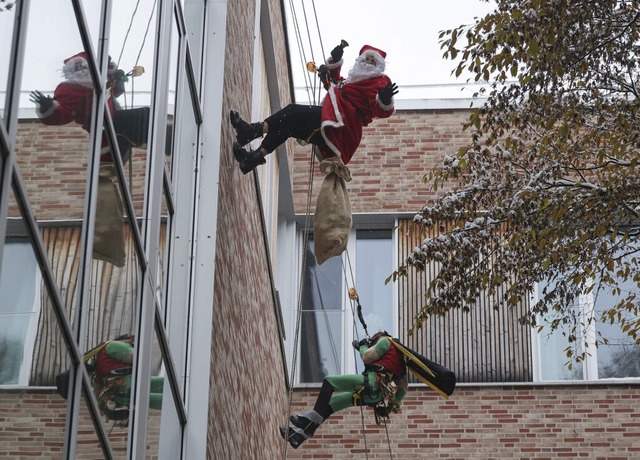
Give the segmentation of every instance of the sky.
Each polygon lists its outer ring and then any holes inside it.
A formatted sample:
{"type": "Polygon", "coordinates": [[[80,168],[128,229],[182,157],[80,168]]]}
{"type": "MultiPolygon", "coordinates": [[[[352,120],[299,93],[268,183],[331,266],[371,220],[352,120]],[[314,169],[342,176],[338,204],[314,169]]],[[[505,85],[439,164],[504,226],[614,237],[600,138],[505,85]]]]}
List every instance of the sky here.
{"type": "MultiPolygon", "coordinates": [[[[446,91],[469,97],[474,89],[461,90],[460,86],[447,87],[456,82],[450,74],[455,62],[443,60],[438,35],[441,30],[472,23],[475,17],[482,16],[492,9],[494,3],[481,0],[453,0],[436,2],[429,0],[401,0],[396,3],[378,0],[289,0],[284,2],[288,15],[288,28],[295,86],[304,88],[305,80],[312,76],[305,70],[302,61],[314,60],[320,65],[342,38],[350,44],[345,50],[345,74],[364,43],[384,50],[387,54],[387,73],[401,89],[396,99],[410,99],[440,96],[446,91]],[[302,38],[302,53],[296,39],[296,31],[302,38]]],[[[31,58],[25,63],[22,102],[29,106],[28,94],[33,88],[51,92],[62,79],[61,70],[63,60],[81,49],[81,44],[70,2],[53,2],[49,0],[31,0],[31,12],[29,20],[29,35],[25,51],[31,58]],[[51,22],[51,17],[56,17],[55,26],[51,22]]],[[[150,5],[154,2],[141,2],[141,8],[135,10],[135,2],[128,0],[114,0],[114,7],[118,13],[113,17],[110,53],[116,61],[122,52],[120,66],[128,71],[137,63],[151,70],[153,63],[153,32],[147,39],[143,37],[151,14],[150,5]]],[[[92,37],[97,37],[100,10],[98,2],[83,2],[92,37]]],[[[0,12],[0,37],[6,43],[10,42],[14,12],[0,12]]],[[[148,72],[136,79],[138,94],[151,86],[152,74],[148,72]]],[[[8,54],[0,49],[0,84],[5,85],[8,54]]],[[[307,92],[302,88],[296,95],[306,96],[307,92]]]]}
{"type": "MultiPolygon", "coordinates": [[[[434,93],[428,88],[417,88],[413,86],[442,86],[463,82],[452,77],[451,72],[455,65],[453,61],[445,61],[442,57],[438,35],[441,30],[451,29],[462,24],[473,24],[476,17],[481,17],[492,10],[496,3],[479,0],[451,0],[438,2],[430,0],[400,0],[396,2],[377,0],[290,0],[285,3],[288,10],[288,31],[290,38],[295,87],[304,86],[304,79],[296,30],[307,58],[321,65],[332,49],[344,38],[349,44],[344,53],[346,72],[362,46],[366,44],[382,49],[387,53],[387,74],[401,88],[397,98],[415,98],[434,93]],[[324,48],[324,56],[321,51],[319,37],[324,48]],[[309,44],[313,44],[313,54],[309,44]]],[[[460,93],[460,86],[455,90],[460,93]]]]}

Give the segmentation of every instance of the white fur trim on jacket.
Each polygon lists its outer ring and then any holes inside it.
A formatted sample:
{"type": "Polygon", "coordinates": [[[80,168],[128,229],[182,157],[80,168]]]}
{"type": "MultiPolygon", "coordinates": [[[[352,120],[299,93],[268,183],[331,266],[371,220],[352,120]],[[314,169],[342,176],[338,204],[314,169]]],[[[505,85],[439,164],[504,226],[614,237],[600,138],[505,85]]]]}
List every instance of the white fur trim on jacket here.
{"type": "Polygon", "coordinates": [[[53,100],[53,104],[50,109],[45,112],[41,112],[40,109],[40,104],[37,104],[36,111],[37,114],[39,119],[43,119],[47,118],[53,114],[58,106],[60,105],[57,101],[53,100]]]}
{"type": "Polygon", "coordinates": [[[327,137],[324,130],[328,127],[335,128],[341,128],[345,125],[342,117],[342,113],[339,111],[335,93],[336,89],[335,85],[331,85],[328,91],[334,114],[335,114],[336,120],[325,120],[321,122],[321,133],[327,145],[332,152],[337,156],[341,157],[342,153],[327,137]]]}
{"type": "Polygon", "coordinates": [[[342,59],[334,63],[333,64],[332,59],[330,56],[326,61],[325,63],[328,69],[333,69],[341,67],[343,64],[344,60],[342,59]]]}
{"type": "Polygon", "coordinates": [[[379,96],[380,95],[376,95],[376,100],[379,106],[383,109],[387,111],[393,110],[394,108],[394,102],[392,97],[390,104],[387,105],[382,102],[379,96]]]}

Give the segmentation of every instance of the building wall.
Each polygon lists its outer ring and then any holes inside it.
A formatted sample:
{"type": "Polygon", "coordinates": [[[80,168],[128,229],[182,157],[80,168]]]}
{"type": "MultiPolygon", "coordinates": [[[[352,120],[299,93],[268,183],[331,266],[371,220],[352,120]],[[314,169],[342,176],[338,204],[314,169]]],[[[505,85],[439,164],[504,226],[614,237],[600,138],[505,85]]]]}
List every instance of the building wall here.
{"type": "MultiPolygon", "coordinates": [[[[361,411],[356,408],[347,409],[333,416],[319,428],[314,437],[298,449],[288,448],[287,459],[321,458],[344,459],[360,458],[379,459],[535,459],[584,458],[606,460],[640,458],[640,418],[636,410],[640,397],[640,384],[603,384],[554,385],[545,384],[491,385],[483,386],[466,384],[457,388],[449,400],[444,400],[423,385],[412,386],[403,404],[401,414],[392,414],[387,433],[383,426],[376,426],[371,409],[365,409],[366,451],[362,431],[361,411]]],[[[365,130],[362,143],[349,165],[353,179],[347,185],[353,213],[415,213],[436,193],[420,180],[448,154],[454,154],[459,148],[469,144],[470,134],[461,129],[469,114],[469,110],[407,111],[402,110],[385,120],[376,120],[365,130]]],[[[296,148],[294,200],[296,213],[304,213],[308,190],[307,182],[310,148],[296,148]]],[[[292,412],[312,409],[319,388],[296,388],[291,407],[292,412]]],[[[322,178],[316,165],[313,188],[313,204],[320,188],[322,178]]]]}
{"type": "MultiPolygon", "coordinates": [[[[364,130],[362,143],[348,165],[353,179],[347,186],[353,213],[374,212],[416,212],[434,195],[429,184],[421,183],[421,178],[440,162],[445,154],[455,153],[459,148],[469,144],[470,133],[462,131],[462,126],[469,114],[468,110],[408,111],[403,110],[386,119],[376,119],[364,130]]],[[[306,209],[310,147],[297,147],[294,177],[294,204],[297,213],[304,213],[306,209]]],[[[323,179],[316,162],[312,197],[314,203],[323,179]]]]}
{"type": "MultiPolygon", "coordinates": [[[[362,418],[359,408],[350,408],[333,415],[317,431],[315,436],[297,449],[288,448],[287,459],[314,459],[323,458],[342,459],[365,458],[365,439],[370,459],[455,459],[464,460],[580,458],[604,460],[618,460],[640,458],[640,416],[636,410],[640,401],[640,386],[636,384],[605,384],[576,385],[513,385],[479,386],[467,385],[457,388],[449,400],[444,400],[423,385],[411,387],[402,405],[402,414],[392,414],[387,428],[377,425],[370,409],[364,409],[365,437],[362,436],[362,418]]],[[[318,389],[296,389],[294,395],[291,411],[306,410],[313,406],[318,389]]]]}
{"type": "MultiPolygon", "coordinates": [[[[83,218],[85,192],[89,134],[76,123],[60,126],[48,126],[43,124],[36,118],[33,110],[34,119],[21,119],[19,124],[16,145],[16,158],[29,194],[29,199],[37,220],[74,220],[83,218]]],[[[130,178],[129,182],[134,206],[138,215],[142,210],[144,195],[144,178],[146,162],[146,150],[133,149],[131,160],[124,165],[125,174],[130,178]]],[[[19,217],[19,209],[12,205],[9,209],[9,217],[19,217]]]]}
{"type": "MultiPolygon", "coordinates": [[[[222,140],[219,151],[202,152],[219,158],[220,169],[216,264],[215,275],[211,282],[215,291],[213,305],[196,307],[213,309],[210,389],[209,394],[189,396],[209,406],[207,458],[215,459],[254,458],[278,458],[283,443],[276,429],[264,430],[286,417],[287,403],[286,371],[278,326],[275,299],[269,272],[269,256],[261,219],[259,193],[252,175],[243,176],[233,158],[231,146],[235,136],[227,121],[230,108],[238,108],[242,113],[251,114],[252,75],[255,29],[255,0],[244,0],[227,4],[227,38],[224,60],[214,55],[225,68],[223,104],[222,140]]],[[[88,135],[81,127],[74,125],[48,127],[34,119],[20,121],[16,155],[38,220],[81,219],[83,214],[88,135]]],[[[54,458],[63,450],[66,404],[54,389],[33,389],[0,392],[0,450],[13,458],[54,458]]],[[[271,0],[262,4],[269,7],[280,99],[287,105],[291,99],[281,2],[271,0]]],[[[78,458],[94,459],[103,458],[90,419],[84,412],[79,423],[82,436],[78,443],[78,458]]],[[[140,159],[134,158],[132,164],[134,206],[141,211],[144,198],[145,151],[139,151],[140,159]]],[[[116,458],[126,458],[127,428],[114,428],[111,437],[116,458]]],[[[158,424],[150,423],[148,458],[157,458],[158,424]]],[[[9,215],[19,217],[18,209],[12,208],[9,215]]]]}
{"type": "MultiPolygon", "coordinates": [[[[53,389],[3,390],[0,395],[0,456],[14,460],[31,459],[54,459],[61,458],[63,450],[65,433],[66,403],[53,389]]],[[[76,460],[96,460],[104,457],[85,404],[81,402],[76,460]]],[[[111,423],[104,426],[109,437],[114,458],[119,459],[126,458],[128,432],[126,427],[116,426],[111,423]]],[[[159,412],[151,410],[148,423],[146,459],[158,459],[158,453],[160,422],[159,412]]]]}
{"type": "MultiPolygon", "coordinates": [[[[232,148],[235,134],[227,121],[229,110],[236,107],[242,114],[251,114],[254,41],[255,0],[244,0],[228,3],[228,39],[226,45],[222,137],[220,149],[220,172],[216,270],[214,284],[212,370],[209,399],[208,459],[239,459],[278,458],[282,445],[277,430],[264,428],[273,426],[275,420],[283,419],[287,407],[286,372],[277,323],[275,299],[269,272],[269,253],[261,219],[259,192],[253,174],[243,175],[233,157],[232,148]]],[[[286,62],[282,15],[279,1],[269,3],[276,62],[286,62]]],[[[280,64],[277,79],[281,90],[280,96],[288,104],[288,75],[280,64]]]]}

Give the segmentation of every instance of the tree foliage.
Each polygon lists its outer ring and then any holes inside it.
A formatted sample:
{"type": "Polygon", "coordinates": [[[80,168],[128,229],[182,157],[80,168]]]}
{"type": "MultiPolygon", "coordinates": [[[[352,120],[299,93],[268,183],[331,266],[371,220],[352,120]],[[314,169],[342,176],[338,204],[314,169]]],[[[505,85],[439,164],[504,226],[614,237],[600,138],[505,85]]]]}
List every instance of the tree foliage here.
{"type": "Polygon", "coordinates": [[[570,324],[569,340],[577,340],[581,325],[574,308],[581,293],[610,291],[618,298],[598,319],[619,324],[630,337],[640,343],[639,300],[635,295],[640,279],[638,261],[640,222],[640,172],[638,168],[640,141],[639,57],[640,53],[640,6],[638,1],[590,0],[497,0],[495,10],[472,24],[441,32],[441,43],[445,58],[455,61],[455,75],[471,72],[471,80],[486,82],[481,106],[473,109],[465,127],[470,133],[470,145],[445,158],[443,165],[424,178],[435,188],[450,187],[422,209],[413,220],[428,227],[443,221],[458,222],[450,231],[424,241],[394,273],[392,277],[404,276],[411,267],[419,269],[436,263],[440,272],[429,284],[425,303],[413,327],[419,327],[431,315],[441,316],[453,309],[471,309],[479,295],[501,295],[501,308],[507,308],[530,294],[537,282],[547,286],[523,322],[536,326],[540,317],[548,319],[552,329],[570,324]],[[621,283],[635,287],[623,293],[621,283]]]}

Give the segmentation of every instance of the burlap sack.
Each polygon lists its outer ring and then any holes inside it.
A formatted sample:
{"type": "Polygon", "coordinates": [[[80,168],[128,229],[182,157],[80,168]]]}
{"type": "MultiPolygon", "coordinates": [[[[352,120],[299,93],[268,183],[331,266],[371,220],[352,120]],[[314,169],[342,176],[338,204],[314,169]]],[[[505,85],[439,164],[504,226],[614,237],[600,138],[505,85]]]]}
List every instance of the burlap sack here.
{"type": "Polygon", "coordinates": [[[347,247],[349,234],[351,230],[352,222],[351,207],[346,187],[346,182],[351,180],[350,172],[338,156],[323,160],[320,164],[320,170],[325,176],[322,186],[317,199],[314,221],[314,254],[319,265],[332,257],[341,255],[347,247]]]}
{"type": "Polygon", "coordinates": [[[103,165],[100,170],[96,213],[96,217],[93,247],[93,258],[107,262],[119,267],[125,266],[124,224],[124,208],[122,199],[117,187],[113,180],[113,167],[109,165],[103,165]]]}

